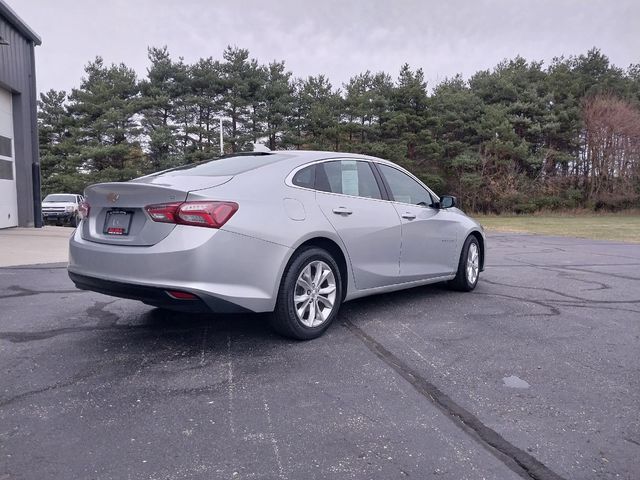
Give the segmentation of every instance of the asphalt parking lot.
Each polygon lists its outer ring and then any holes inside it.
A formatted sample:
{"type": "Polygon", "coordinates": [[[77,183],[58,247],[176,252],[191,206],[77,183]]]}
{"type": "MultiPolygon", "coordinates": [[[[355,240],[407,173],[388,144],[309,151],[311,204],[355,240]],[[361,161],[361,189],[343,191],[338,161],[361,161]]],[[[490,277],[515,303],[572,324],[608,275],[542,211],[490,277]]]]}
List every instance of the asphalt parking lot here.
{"type": "Polygon", "coordinates": [[[425,478],[452,479],[638,479],[640,461],[640,245],[527,235],[491,234],[488,265],[475,292],[463,294],[432,286],[345,303],[338,322],[321,339],[304,343],[284,340],[269,331],[264,315],[204,316],[165,312],[134,302],[75,290],[63,265],[0,268],[0,479],[172,479],[176,478],[281,479],[345,478],[368,479],[425,478]]]}

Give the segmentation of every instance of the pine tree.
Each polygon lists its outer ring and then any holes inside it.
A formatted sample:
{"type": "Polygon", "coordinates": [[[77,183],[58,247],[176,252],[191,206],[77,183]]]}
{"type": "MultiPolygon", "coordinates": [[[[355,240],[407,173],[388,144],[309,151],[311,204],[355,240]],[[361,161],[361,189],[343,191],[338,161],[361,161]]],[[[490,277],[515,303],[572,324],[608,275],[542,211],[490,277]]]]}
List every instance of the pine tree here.
{"type": "Polygon", "coordinates": [[[43,195],[55,192],[81,192],[85,185],[78,169],[78,147],[72,139],[70,131],[72,124],[68,115],[66,103],[67,95],[64,91],[49,90],[48,92],[41,94],[38,103],[38,127],[42,184],[43,195]]]}
{"type": "Polygon", "coordinates": [[[291,72],[287,71],[284,62],[271,62],[266,69],[265,82],[261,97],[263,104],[263,108],[262,119],[265,125],[265,133],[267,137],[268,146],[272,151],[281,148],[286,149],[291,145],[290,136],[287,136],[287,129],[288,121],[293,114],[294,108],[294,86],[291,79],[291,72]]]}
{"type": "Polygon", "coordinates": [[[71,134],[74,141],[80,146],[81,169],[91,173],[102,181],[109,180],[127,180],[147,171],[146,159],[138,142],[140,131],[136,116],[140,110],[139,89],[134,71],[123,64],[117,65],[105,66],[102,58],[98,57],[85,67],[85,75],[78,89],[73,89],[70,97],[69,111],[73,119],[71,134]]]}
{"type": "Polygon", "coordinates": [[[162,170],[172,166],[176,163],[175,158],[178,153],[176,133],[177,127],[174,121],[176,114],[176,101],[180,91],[177,85],[177,74],[178,68],[171,59],[167,47],[161,48],[148,48],[148,55],[150,65],[147,71],[147,78],[140,82],[141,98],[140,102],[142,117],[141,123],[142,133],[146,139],[148,155],[153,170],[162,170]]]}

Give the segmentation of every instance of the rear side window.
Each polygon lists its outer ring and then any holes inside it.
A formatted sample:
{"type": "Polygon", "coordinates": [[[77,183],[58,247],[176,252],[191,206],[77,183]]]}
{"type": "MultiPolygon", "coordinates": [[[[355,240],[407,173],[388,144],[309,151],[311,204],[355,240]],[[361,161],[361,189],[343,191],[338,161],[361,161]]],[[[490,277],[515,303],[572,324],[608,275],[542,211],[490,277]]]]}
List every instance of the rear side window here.
{"type": "Polygon", "coordinates": [[[301,187],[314,189],[315,183],[315,175],[316,165],[312,165],[298,171],[294,176],[292,180],[293,185],[301,187]]]}
{"type": "Polygon", "coordinates": [[[315,189],[322,191],[376,199],[382,199],[380,190],[369,163],[368,162],[352,160],[338,160],[317,164],[315,171],[315,189]]]}

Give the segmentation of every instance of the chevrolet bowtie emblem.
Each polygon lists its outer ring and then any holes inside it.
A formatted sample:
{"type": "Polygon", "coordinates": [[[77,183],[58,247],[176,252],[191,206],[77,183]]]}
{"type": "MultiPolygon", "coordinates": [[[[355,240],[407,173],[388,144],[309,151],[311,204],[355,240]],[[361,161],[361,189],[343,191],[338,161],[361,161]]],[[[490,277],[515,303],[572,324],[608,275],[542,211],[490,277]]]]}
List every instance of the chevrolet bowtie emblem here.
{"type": "Polygon", "coordinates": [[[119,194],[114,192],[110,192],[107,196],[107,199],[112,203],[116,203],[118,200],[120,196],[119,194]]]}

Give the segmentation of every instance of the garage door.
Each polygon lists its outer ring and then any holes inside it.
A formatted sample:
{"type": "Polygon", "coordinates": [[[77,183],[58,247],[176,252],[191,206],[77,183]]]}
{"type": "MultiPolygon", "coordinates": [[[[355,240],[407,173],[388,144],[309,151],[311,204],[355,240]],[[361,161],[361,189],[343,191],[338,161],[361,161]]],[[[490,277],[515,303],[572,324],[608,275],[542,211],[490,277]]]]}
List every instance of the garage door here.
{"type": "Polygon", "coordinates": [[[17,209],[17,194],[15,176],[13,133],[12,96],[10,92],[0,89],[0,228],[15,226],[18,224],[17,209]]]}

